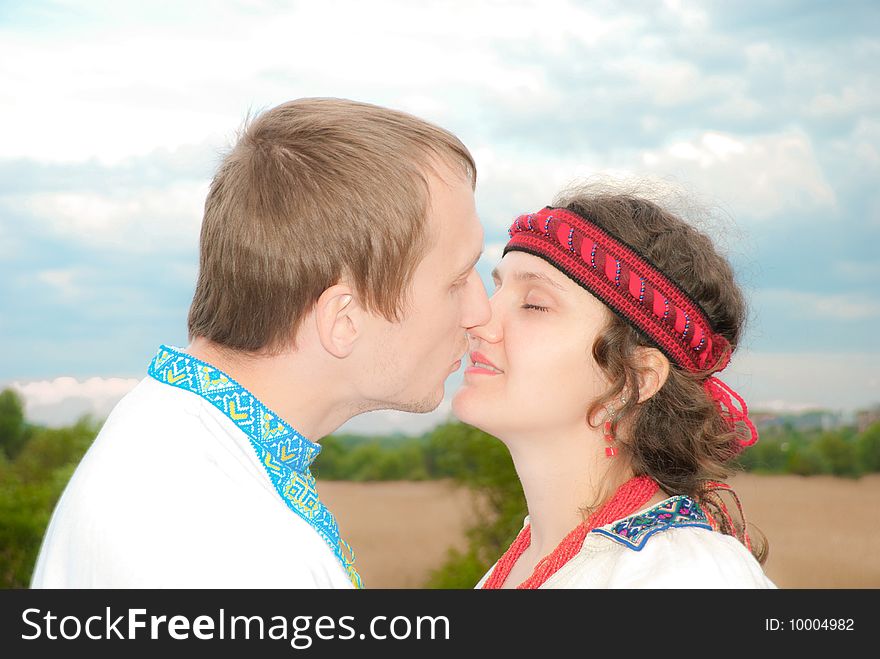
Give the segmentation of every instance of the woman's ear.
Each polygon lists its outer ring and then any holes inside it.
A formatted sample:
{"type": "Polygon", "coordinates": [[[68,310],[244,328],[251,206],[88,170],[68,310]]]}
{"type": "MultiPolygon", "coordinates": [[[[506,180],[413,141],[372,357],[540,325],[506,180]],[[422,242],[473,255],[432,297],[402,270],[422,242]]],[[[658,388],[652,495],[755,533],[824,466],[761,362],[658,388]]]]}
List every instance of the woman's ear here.
{"type": "Polygon", "coordinates": [[[327,288],[321,295],[315,305],[314,312],[317,333],[321,344],[327,352],[338,358],[345,358],[351,353],[361,330],[359,313],[360,308],[350,287],[343,283],[339,283],[327,288]]]}
{"type": "Polygon", "coordinates": [[[636,358],[639,365],[638,383],[639,389],[639,398],[638,403],[642,403],[650,398],[660,390],[668,378],[670,366],[668,358],[656,348],[638,347],[636,351],[636,358]]]}

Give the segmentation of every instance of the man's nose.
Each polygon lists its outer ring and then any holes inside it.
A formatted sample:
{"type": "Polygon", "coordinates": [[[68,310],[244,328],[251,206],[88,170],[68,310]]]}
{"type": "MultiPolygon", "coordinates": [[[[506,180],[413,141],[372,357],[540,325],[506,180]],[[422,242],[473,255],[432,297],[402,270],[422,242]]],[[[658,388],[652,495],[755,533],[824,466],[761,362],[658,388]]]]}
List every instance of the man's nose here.
{"type": "Polygon", "coordinates": [[[491,343],[495,343],[499,341],[503,338],[503,332],[499,314],[498,306],[495,302],[495,295],[487,301],[486,307],[490,313],[481,324],[473,326],[468,329],[469,340],[473,343],[477,343],[482,340],[491,343]]]}
{"type": "Polygon", "coordinates": [[[470,328],[482,325],[490,321],[492,313],[488,296],[481,279],[475,269],[472,269],[467,284],[467,293],[466,308],[463,317],[463,327],[470,328]]]}

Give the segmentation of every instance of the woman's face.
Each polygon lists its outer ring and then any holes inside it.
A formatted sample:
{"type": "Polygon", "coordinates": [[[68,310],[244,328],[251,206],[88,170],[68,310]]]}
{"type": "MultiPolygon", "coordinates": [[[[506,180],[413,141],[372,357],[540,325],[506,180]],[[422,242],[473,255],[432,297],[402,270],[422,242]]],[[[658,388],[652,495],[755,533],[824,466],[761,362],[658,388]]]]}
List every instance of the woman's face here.
{"type": "Polygon", "coordinates": [[[515,251],[507,254],[493,273],[496,289],[490,300],[492,316],[488,324],[469,330],[469,359],[462,386],[453,399],[453,411],[460,420],[499,437],[535,432],[562,431],[584,427],[589,405],[608,388],[608,383],[592,356],[592,347],[598,334],[606,324],[611,313],[605,305],[544,260],[526,253],[515,251]]]}

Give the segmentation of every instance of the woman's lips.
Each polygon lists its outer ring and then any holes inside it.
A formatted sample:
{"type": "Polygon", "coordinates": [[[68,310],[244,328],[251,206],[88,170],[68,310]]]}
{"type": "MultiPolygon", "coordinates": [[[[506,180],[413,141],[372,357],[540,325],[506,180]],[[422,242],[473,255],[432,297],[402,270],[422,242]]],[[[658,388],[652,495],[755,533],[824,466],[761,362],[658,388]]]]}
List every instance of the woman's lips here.
{"type": "Polygon", "coordinates": [[[504,372],[499,369],[484,355],[477,351],[475,351],[470,354],[471,365],[465,370],[465,373],[473,374],[496,375],[503,373],[504,372]]]}

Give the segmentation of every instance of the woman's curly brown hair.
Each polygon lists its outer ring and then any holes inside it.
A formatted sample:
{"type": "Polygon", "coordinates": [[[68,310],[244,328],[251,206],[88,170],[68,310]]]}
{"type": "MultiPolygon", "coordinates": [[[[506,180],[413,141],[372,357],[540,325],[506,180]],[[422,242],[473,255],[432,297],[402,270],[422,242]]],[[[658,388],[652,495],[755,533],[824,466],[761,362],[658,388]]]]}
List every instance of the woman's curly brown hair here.
{"type": "MultiPolygon", "coordinates": [[[[709,373],[691,373],[671,363],[667,381],[653,396],[639,404],[639,368],[636,358],[638,347],[658,347],[651,339],[615,314],[610,314],[610,320],[593,345],[592,354],[611,384],[607,392],[588,410],[590,420],[607,405],[616,405],[615,433],[619,451],[626,456],[635,475],[646,475],[654,479],[667,494],[686,494],[703,504],[722,531],[744,540],[744,522],[725,513],[729,512],[719,494],[708,484],[727,478],[733,470],[727,465],[735,455],[740,428],[732,432],[702,385],[709,373]],[[621,397],[627,401],[620,407],[621,397]]],[[[704,309],[714,330],[725,337],[734,351],[743,335],[747,306],[730,264],[716,249],[710,238],[682,219],[649,200],[633,194],[582,187],[563,192],[552,204],[581,215],[637,250],[704,309]]],[[[761,563],[766,559],[768,544],[761,533],[759,541],[752,543],[752,552],[761,563]]]]}

